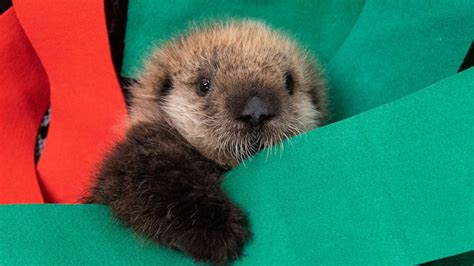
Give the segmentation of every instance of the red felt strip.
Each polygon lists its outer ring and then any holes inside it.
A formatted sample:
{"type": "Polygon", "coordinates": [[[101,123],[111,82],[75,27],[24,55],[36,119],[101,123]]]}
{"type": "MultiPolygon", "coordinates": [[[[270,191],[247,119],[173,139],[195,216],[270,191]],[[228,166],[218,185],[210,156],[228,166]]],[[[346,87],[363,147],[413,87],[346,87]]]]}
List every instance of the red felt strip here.
{"type": "Polygon", "coordinates": [[[110,144],[122,136],[123,132],[117,125],[125,120],[126,113],[125,104],[113,69],[107,37],[103,1],[38,0],[18,0],[13,2],[18,17],[28,37],[42,62],[50,81],[51,101],[51,123],[43,154],[38,165],[41,184],[44,188],[46,202],[69,203],[77,202],[87,189],[93,172],[110,144]]]}
{"type": "Polygon", "coordinates": [[[34,148],[40,122],[49,104],[49,86],[46,74],[36,54],[28,40],[16,17],[14,10],[11,8],[0,17],[0,121],[0,203],[40,203],[44,201],[38,185],[34,161],[34,148]]]}

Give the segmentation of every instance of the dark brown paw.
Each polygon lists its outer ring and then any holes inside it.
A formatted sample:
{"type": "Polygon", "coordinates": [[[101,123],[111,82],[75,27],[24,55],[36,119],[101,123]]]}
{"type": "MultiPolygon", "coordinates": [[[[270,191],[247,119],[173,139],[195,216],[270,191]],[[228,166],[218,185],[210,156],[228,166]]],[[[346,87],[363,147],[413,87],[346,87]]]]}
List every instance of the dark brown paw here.
{"type": "Polygon", "coordinates": [[[218,265],[225,265],[241,256],[245,244],[249,241],[250,235],[248,228],[248,222],[246,217],[240,209],[226,199],[204,197],[180,206],[174,206],[173,214],[176,217],[170,217],[175,221],[180,221],[177,227],[172,239],[169,239],[170,246],[192,256],[196,261],[209,262],[218,265]]]}

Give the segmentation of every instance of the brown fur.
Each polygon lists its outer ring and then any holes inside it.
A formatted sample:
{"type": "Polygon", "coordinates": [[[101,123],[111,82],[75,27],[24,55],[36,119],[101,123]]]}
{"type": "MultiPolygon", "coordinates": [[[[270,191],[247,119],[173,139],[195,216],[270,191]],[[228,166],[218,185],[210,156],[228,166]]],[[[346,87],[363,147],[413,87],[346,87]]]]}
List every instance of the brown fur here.
{"type": "Polygon", "coordinates": [[[140,83],[136,88],[131,88],[134,95],[133,106],[131,110],[131,124],[165,120],[172,125],[194,146],[211,159],[223,165],[235,165],[245,157],[245,148],[239,150],[236,146],[248,146],[249,139],[228,133],[242,131],[242,126],[234,121],[228,119],[227,99],[243,94],[253,86],[274,91],[282,101],[281,105],[286,106],[280,116],[267,125],[263,146],[269,147],[287,137],[313,128],[321,124],[325,117],[326,109],[325,85],[320,73],[309,56],[291,40],[278,32],[261,23],[249,21],[213,25],[204,29],[196,28],[183,37],[171,41],[156,51],[146,65],[145,70],[139,79],[140,83]],[[204,99],[195,93],[196,83],[200,76],[212,76],[215,93],[204,99]],[[295,94],[291,97],[285,94],[283,77],[286,71],[291,71],[295,77],[295,94]],[[163,101],[158,91],[163,80],[172,76],[173,89],[171,95],[167,95],[163,101]]]}
{"type": "Polygon", "coordinates": [[[92,189],[88,201],[110,205],[115,216],[142,234],[163,244],[180,250],[191,255],[198,260],[225,263],[236,258],[241,254],[243,246],[249,239],[248,223],[242,211],[229,200],[220,190],[221,177],[228,169],[262,148],[270,147],[286,138],[321,125],[326,115],[326,102],[325,85],[319,69],[313,60],[289,38],[262,23],[253,21],[230,21],[196,28],[156,49],[150,58],[136,85],[131,88],[132,98],[130,123],[126,138],[113,149],[98,172],[96,185],[92,189]],[[254,96],[259,96],[271,112],[271,117],[256,128],[250,126],[239,117],[243,106],[254,96]],[[211,81],[211,89],[206,95],[199,91],[199,82],[204,78],[211,81]]]}

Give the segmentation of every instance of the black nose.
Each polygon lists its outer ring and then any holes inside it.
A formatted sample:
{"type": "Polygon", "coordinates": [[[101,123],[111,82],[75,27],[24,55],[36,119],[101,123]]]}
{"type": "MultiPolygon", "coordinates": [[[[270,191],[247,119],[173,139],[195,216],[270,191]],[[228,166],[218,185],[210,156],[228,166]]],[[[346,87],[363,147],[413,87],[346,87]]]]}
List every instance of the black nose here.
{"type": "Polygon", "coordinates": [[[257,127],[261,125],[264,121],[269,119],[274,116],[274,114],[263,100],[256,96],[252,96],[247,102],[242,110],[238,119],[244,121],[248,123],[253,127],[257,127]]]}

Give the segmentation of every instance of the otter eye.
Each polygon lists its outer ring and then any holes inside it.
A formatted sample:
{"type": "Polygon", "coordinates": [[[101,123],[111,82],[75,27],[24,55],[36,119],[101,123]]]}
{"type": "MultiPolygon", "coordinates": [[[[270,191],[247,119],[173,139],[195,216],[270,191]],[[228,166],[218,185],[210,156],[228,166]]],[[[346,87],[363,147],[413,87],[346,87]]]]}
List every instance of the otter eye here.
{"type": "Polygon", "coordinates": [[[199,86],[199,93],[202,97],[203,96],[207,94],[208,94],[211,88],[211,84],[210,80],[204,78],[200,80],[199,83],[198,88],[199,86]]]}
{"type": "Polygon", "coordinates": [[[285,87],[287,91],[290,95],[293,95],[294,93],[294,80],[292,74],[287,72],[285,75],[285,87]]]}

